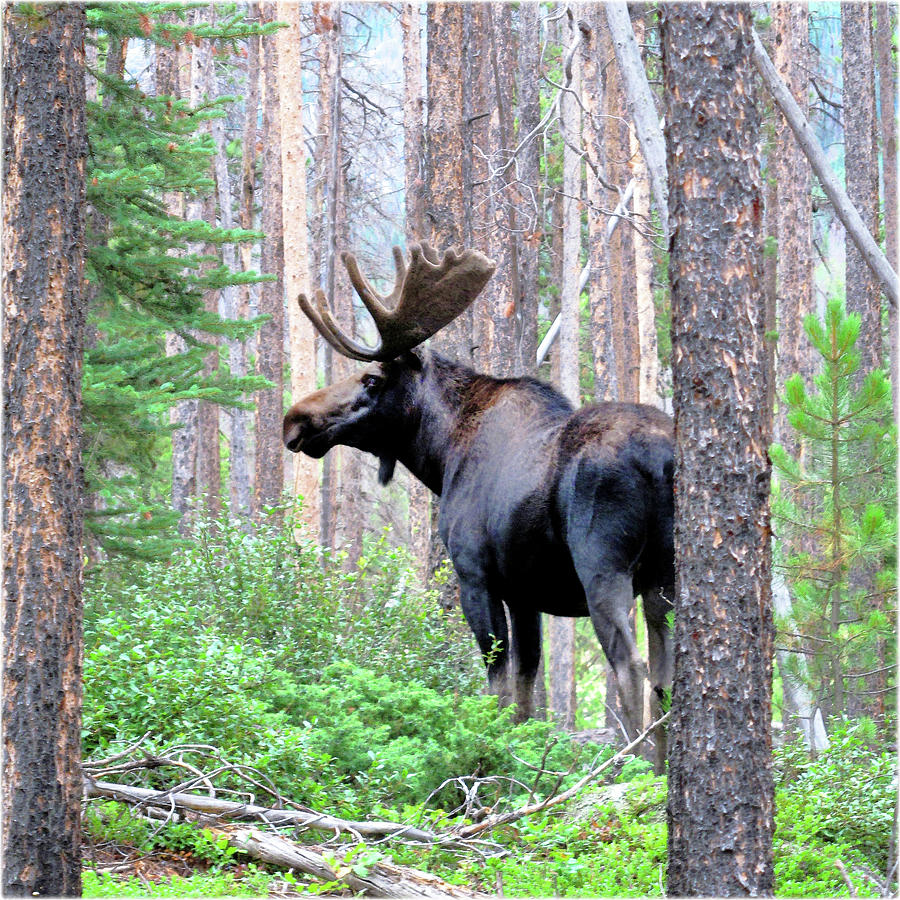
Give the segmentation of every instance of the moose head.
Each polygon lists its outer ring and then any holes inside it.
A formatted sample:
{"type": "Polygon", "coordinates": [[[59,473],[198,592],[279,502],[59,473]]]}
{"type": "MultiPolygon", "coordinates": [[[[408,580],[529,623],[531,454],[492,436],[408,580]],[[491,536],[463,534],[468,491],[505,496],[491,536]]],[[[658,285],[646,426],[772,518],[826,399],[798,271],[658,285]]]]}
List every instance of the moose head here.
{"type": "Polygon", "coordinates": [[[292,406],[284,418],[283,439],[288,449],[318,458],[338,443],[371,452],[380,457],[379,480],[385,485],[393,473],[399,439],[415,425],[408,412],[417,405],[412,400],[423,361],[413,350],[464,312],[486,285],[495,270],[495,263],[473,248],[460,253],[450,248],[440,259],[430,244],[412,244],[408,266],[399,247],[393,249],[396,277],[393,291],[385,296],[378,294],[362,273],[353,254],[341,254],[354,289],[373,318],[379,337],[375,347],[365,346],[341,330],[331,312],[324,292],[317,290],[314,304],[302,293],[298,298],[299,305],[325,340],[341,355],[370,364],[350,377],[311,394],[292,406]]]}

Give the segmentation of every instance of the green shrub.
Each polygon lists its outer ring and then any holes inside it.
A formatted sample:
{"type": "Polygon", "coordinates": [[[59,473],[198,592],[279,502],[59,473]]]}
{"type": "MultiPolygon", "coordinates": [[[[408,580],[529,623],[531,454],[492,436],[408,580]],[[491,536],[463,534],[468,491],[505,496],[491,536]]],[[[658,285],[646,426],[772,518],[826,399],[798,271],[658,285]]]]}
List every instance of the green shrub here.
{"type": "MultiPolygon", "coordinates": [[[[832,730],[829,748],[811,761],[802,743],[791,743],[776,751],[776,881],[779,893],[788,896],[844,895],[849,891],[834,861],[839,859],[852,874],[854,870],[882,873],[886,865],[897,787],[896,760],[894,755],[870,748],[865,723],[838,723],[832,730]]],[[[868,894],[875,889],[865,878],[858,877],[853,879],[860,894],[868,894]]]]}

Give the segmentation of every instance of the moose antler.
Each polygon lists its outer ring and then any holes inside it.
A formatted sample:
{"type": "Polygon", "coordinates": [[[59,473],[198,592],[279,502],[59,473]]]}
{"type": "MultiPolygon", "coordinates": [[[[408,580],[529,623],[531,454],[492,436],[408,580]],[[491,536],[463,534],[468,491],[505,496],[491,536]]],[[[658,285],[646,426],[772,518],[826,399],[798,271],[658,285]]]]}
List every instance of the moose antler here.
{"type": "Polygon", "coordinates": [[[476,250],[470,249],[458,253],[453,249],[446,250],[441,260],[430,244],[411,244],[408,267],[398,246],[393,248],[396,277],[394,290],[387,296],[379,295],[360,271],[355,256],[343,252],[342,258],[354,288],[374,320],[380,339],[376,347],[370,348],[359,343],[342,331],[332,315],[324,292],[316,290],[314,306],[304,293],[298,296],[299,305],[321,335],[338,352],[347,357],[364,361],[387,361],[420,344],[458,317],[474,300],[494,273],[496,264],[476,250]]]}

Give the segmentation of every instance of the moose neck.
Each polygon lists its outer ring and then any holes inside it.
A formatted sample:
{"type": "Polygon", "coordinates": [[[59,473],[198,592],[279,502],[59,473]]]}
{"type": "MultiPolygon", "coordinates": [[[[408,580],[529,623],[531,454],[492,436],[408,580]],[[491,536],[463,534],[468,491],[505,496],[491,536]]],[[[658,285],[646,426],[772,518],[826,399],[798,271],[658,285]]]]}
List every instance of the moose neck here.
{"type": "Polygon", "coordinates": [[[416,415],[410,429],[396,447],[396,458],[416,477],[437,496],[441,494],[445,469],[458,443],[456,434],[469,395],[475,382],[491,380],[486,376],[481,376],[465,366],[451,361],[431,351],[424,351],[422,355],[423,366],[416,387],[415,407],[416,415]]]}

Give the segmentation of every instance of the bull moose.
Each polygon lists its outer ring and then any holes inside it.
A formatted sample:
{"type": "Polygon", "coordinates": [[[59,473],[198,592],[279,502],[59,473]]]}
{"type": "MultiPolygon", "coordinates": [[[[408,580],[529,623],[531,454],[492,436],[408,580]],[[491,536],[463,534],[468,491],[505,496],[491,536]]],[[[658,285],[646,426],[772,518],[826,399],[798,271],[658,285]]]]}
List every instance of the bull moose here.
{"type": "MultiPolygon", "coordinates": [[[[616,679],[627,732],[634,737],[672,679],[672,644],[666,619],[674,593],[673,501],[673,443],[671,418],[652,406],[607,402],[574,409],[567,399],[551,387],[530,377],[493,379],[419,346],[471,305],[495,271],[495,263],[475,250],[445,252],[440,260],[430,245],[411,245],[408,267],[399,248],[393,248],[397,276],[392,294],[378,296],[350,253],[342,257],[354,287],[373,319],[381,340],[371,349],[338,328],[322,291],[317,291],[314,304],[303,294],[298,303],[323,338],[340,354],[370,364],[352,376],[313,393],[293,405],[284,418],[283,439],[289,450],[319,458],[337,444],[359,448],[379,458],[379,482],[388,484],[398,461],[440,498],[439,530],[459,579],[462,610],[485,659],[490,690],[517,701],[520,718],[533,713],[533,687],[541,656],[540,613],[571,617],[589,616],[616,679]],[[629,617],[636,595],[641,594],[647,627],[650,692],[644,692],[648,671],[639,654],[629,617]],[[516,670],[507,684],[507,664],[511,656],[516,670]]],[[[664,733],[656,733],[656,764],[659,769],[665,757],[664,733]]]]}

